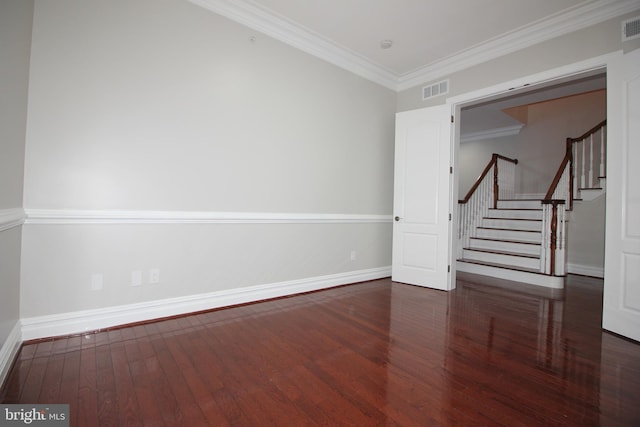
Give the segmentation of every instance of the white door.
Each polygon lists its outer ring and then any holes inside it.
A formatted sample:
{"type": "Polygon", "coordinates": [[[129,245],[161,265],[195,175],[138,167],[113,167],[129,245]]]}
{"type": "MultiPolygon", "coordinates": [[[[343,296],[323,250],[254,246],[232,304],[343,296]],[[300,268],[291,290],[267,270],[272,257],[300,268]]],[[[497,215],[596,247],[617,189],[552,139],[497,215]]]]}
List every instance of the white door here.
{"type": "Polygon", "coordinates": [[[450,196],[451,120],[451,105],[445,105],[399,113],[396,118],[393,244],[392,267],[392,280],[405,283],[446,290],[452,288],[448,267],[450,256],[450,196]]]}
{"type": "Polygon", "coordinates": [[[604,282],[603,328],[635,340],[640,341],[640,135],[640,50],[636,50],[616,58],[608,64],[607,75],[608,130],[607,165],[605,277],[604,282]]]}

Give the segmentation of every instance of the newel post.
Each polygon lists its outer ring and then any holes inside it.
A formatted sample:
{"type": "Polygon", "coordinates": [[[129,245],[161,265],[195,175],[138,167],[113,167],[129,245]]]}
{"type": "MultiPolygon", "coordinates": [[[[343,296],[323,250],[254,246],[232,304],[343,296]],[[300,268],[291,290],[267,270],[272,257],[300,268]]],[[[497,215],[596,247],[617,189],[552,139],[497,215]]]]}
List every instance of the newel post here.
{"type": "MultiPolygon", "coordinates": [[[[565,205],[565,200],[557,199],[546,199],[541,202],[544,204],[551,205],[551,216],[548,223],[549,231],[549,251],[548,255],[549,261],[549,271],[546,273],[553,276],[556,272],[556,252],[558,249],[558,243],[563,247],[563,243],[558,241],[559,240],[558,227],[558,205],[565,205]]],[[[562,274],[564,274],[564,267],[563,270],[562,274]]]]}

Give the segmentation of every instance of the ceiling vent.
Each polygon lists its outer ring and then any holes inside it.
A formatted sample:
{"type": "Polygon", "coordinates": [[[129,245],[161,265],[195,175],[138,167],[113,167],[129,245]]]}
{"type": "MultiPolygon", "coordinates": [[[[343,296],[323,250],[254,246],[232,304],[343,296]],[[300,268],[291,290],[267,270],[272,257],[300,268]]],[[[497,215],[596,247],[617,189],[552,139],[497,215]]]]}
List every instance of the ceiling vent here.
{"type": "Polygon", "coordinates": [[[437,96],[443,95],[449,92],[449,81],[448,79],[423,87],[422,92],[423,96],[422,97],[423,101],[437,96]]]}
{"type": "Polygon", "coordinates": [[[638,38],[640,38],[640,16],[635,18],[629,19],[622,22],[622,42],[638,38]]]}

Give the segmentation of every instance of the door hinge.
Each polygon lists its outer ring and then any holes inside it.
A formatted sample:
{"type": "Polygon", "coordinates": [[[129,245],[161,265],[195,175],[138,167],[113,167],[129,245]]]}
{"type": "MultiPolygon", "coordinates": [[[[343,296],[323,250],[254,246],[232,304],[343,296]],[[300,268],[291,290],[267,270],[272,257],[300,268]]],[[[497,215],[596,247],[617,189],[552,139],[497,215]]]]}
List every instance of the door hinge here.
{"type": "Polygon", "coordinates": [[[450,267],[452,266],[448,265],[448,273],[450,273],[451,269],[450,267]]]}
{"type": "Polygon", "coordinates": [[[449,221],[453,220],[452,219],[452,215],[453,214],[449,213],[449,221]]]}
{"type": "Polygon", "coordinates": [[[454,173],[453,172],[453,168],[454,167],[450,166],[450,174],[454,173]]]}
{"type": "Polygon", "coordinates": [[[451,123],[454,123],[454,117],[455,116],[451,115],[451,123]]]}

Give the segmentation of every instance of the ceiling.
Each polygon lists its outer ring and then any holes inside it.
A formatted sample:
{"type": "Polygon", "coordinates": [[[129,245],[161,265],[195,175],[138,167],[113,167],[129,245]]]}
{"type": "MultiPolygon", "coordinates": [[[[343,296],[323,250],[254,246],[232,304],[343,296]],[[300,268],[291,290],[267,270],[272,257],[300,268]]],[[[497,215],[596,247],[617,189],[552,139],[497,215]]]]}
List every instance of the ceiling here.
{"type": "Polygon", "coordinates": [[[461,132],[461,143],[485,139],[489,137],[496,137],[513,135],[517,134],[526,123],[518,120],[508,113],[510,109],[525,107],[537,103],[576,95],[599,90],[606,89],[606,75],[604,70],[594,70],[560,80],[556,80],[530,88],[525,88],[518,92],[511,93],[507,96],[501,95],[494,99],[488,99],[476,104],[467,106],[462,109],[461,132]]]}
{"type": "Polygon", "coordinates": [[[254,0],[255,4],[292,21],[343,47],[360,55],[378,66],[398,75],[405,75],[422,67],[442,60],[446,57],[513,31],[532,23],[589,2],[588,0],[394,0],[254,0]],[[393,40],[393,46],[388,49],[381,49],[381,40],[393,40]]]}
{"type": "Polygon", "coordinates": [[[399,91],[444,77],[450,73],[623,14],[638,9],[638,0],[190,0],[190,1],[392,89],[399,91]],[[391,47],[386,49],[380,47],[383,40],[393,41],[391,47]]]}

